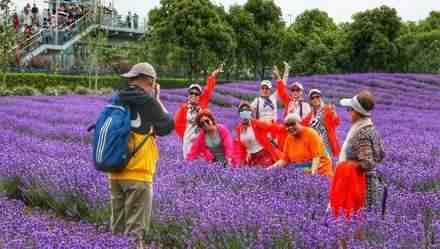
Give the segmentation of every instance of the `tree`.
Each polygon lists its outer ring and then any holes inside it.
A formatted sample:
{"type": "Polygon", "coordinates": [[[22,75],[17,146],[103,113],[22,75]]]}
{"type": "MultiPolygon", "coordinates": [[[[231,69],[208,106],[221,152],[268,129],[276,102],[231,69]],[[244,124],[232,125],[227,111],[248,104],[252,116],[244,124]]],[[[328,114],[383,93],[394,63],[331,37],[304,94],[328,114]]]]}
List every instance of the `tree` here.
{"type": "Polygon", "coordinates": [[[231,6],[227,19],[234,32],[234,41],[237,43],[233,52],[234,57],[233,62],[234,66],[235,76],[237,79],[242,77],[244,72],[246,78],[250,76],[247,73],[247,68],[252,64],[251,55],[257,48],[257,41],[255,36],[255,32],[256,26],[253,15],[249,12],[245,10],[243,6],[235,5],[231,6]]]}
{"type": "Polygon", "coordinates": [[[224,15],[218,6],[213,5],[209,0],[161,0],[161,6],[153,10],[149,14],[149,24],[152,37],[161,44],[168,44],[177,49],[179,56],[187,66],[189,78],[192,80],[195,72],[203,71],[206,74],[208,67],[215,63],[225,59],[223,56],[228,53],[233,46],[233,38],[232,30],[222,17],[224,15]]]}
{"type": "Polygon", "coordinates": [[[11,59],[15,53],[15,48],[17,44],[16,41],[16,33],[14,29],[13,25],[11,21],[10,8],[11,2],[8,0],[0,0],[0,42],[1,40],[0,47],[0,74],[3,84],[6,84],[6,79],[8,67],[11,63],[11,59]]]}
{"type": "Polygon", "coordinates": [[[399,51],[401,56],[402,66],[402,71],[411,72],[438,73],[440,68],[440,30],[436,30],[429,32],[409,33],[399,38],[398,43],[399,51]]]}
{"type": "Polygon", "coordinates": [[[429,32],[427,31],[439,30],[440,28],[440,11],[432,11],[428,17],[423,21],[420,24],[420,30],[422,31],[429,32]]]}
{"type": "Polygon", "coordinates": [[[282,20],[282,13],[280,8],[275,4],[273,0],[248,0],[243,9],[251,14],[253,22],[252,29],[248,30],[251,32],[251,37],[255,39],[253,44],[252,51],[248,51],[248,56],[251,61],[254,68],[255,78],[265,78],[266,68],[271,69],[273,64],[274,64],[280,60],[282,55],[282,43],[284,32],[285,23],[282,20]]]}
{"type": "Polygon", "coordinates": [[[392,71],[398,63],[398,56],[396,42],[399,35],[402,24],[401,19],[397,14],[396,10],[383,5],[382,7],[357,13],[353,16],[354,22],[350,25],[347,37],[349,41],[348,44],[350,52],[350,60],[353,64],[352,69],[361,72],[382,70],[385,71],[392,71]]]}
{"type": "Polygon", "coordinates": [[[105,57],[106,49],[108,38],[108,33],[100,30],[96,30],[95,32],[91,32],[86,39],[87,41],[87,52],[89,65],[88,66],[89,84],[89,88],[92,88],[92,80],[94,77],[94,89],[98,91],[98,76],[100,64],[105,63],[105,57]]]}
{"type": "Polygon", "coordinates": [[[306,11],[297,17],[294,23],[288,28],[286,38],[283,47],[284,54],[291,65],[291,71],[298,74],[327,73],[336,71],[336,60],[334,56],[334,51],[339,42],[337,35],[338,35],[338,28],[332,19],[328,15],[326,12],[316,9],[306,11]]]}

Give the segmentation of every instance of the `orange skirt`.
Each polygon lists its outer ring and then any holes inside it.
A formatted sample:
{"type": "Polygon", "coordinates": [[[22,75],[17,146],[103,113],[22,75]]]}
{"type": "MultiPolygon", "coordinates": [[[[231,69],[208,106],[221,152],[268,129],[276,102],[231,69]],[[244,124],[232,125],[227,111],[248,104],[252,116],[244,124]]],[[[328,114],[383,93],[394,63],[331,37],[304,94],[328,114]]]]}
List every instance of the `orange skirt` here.
{"type": "Polygon", "coordinates": [[[335,174],[333,178],[330,193],[330,203],[333,214],[337,217],[343,213],[347,219],[348,218],[360,210],[365,207],[366,183],[366,178],[364,173],[360,169],[355,161],[344,161],[337,165],[335,174]]]}

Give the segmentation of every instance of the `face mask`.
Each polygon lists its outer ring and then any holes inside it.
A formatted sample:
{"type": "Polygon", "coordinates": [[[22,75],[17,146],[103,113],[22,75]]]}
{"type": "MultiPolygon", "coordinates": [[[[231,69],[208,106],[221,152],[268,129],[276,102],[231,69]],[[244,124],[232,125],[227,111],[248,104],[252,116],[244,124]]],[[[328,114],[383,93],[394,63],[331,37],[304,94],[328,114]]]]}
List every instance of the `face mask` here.
{"type": "Polygon", "coordinates": [[[252,115],[252,112],[250,111],[241,111],[239,114],[241,119],[251,119],[252,115]]]}

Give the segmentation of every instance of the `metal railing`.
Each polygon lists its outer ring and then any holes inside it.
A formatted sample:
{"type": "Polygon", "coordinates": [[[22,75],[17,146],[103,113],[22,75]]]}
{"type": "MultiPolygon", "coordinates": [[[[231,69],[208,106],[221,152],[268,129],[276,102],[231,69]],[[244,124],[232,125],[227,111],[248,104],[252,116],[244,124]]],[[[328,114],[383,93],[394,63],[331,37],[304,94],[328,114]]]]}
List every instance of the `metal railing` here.
{"type": "Polygon", "coordinates": [[[89,16],[85,15],[77,20],[73,23],[59,30],[58,31],[58,40],[57,37],[57,32],[56,28],[41,29],[38,32],[17,45],[9,51],[11,54],[15,54],[18,48],[20,56],[20,58],[31,52],[42,45],[48,44],[51,45],[61,45],[65,43],[77,35],[86,30],[89,26],[93,24],[93,19],[89,16]]]}
{"type": "Polygon", "coordinates": [[[98,25],[102,28],[113,28],[118,31],[143,33],[145,30],[145,21],[141,19],[134,21],[132,17],[129,24],[126,16],[116,15],[118,16],[104,15],[98,17],[86,14],[77,20],[75,22],[63,27],[59,26],[56,28],[52,27],[47,29],[42,29],[10,50],[10,54],[19,54],[20,58],[23,58],[36,49],[43,45],[63,45],[70,41],[93,25],[98,25]]]}
{"type": "Polygon", "coordinates": [[[48,31],[52,33],[48,34],[47,44],[60,45],[62,45],[69,41],[76,36],[80,34],[86,30],[92,25],[96,23],[93,17],[89,15],[84,15],[73,23],[58,30],[58,38],[56,32],[56,30],[50,31],[48,31]]]}
{"type": "Polygon", "coordinates": [[[146,22],[144,19],[140,18],[134,19],[132,15],[129,19],[128,21],[127,16],[117,15],[113,16],[109,15],[105,15],[104,17],[103,15],[102,25],[113,28],[117,28],[127,30],[125,31],[141,32],[145,31],[146,26],[146,22]]]}

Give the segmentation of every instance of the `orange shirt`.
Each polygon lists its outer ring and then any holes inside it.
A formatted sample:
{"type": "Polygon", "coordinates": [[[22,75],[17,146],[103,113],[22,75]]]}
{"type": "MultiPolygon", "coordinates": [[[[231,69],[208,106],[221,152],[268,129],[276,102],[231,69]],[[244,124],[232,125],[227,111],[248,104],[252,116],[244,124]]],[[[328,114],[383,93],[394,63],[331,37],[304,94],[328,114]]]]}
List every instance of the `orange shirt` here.
{"type": "Polygon", "coordinates": [[[331,176],[333,175],[332,162],[330,157],[325,151],[325,147],[324,143],[318,133],[314,129],[306,127],[303,127],[303,130],[299,137],[296,137],[289,134],[286,139],[284,144],[282,160],[291,163],[300,163],[311,162],[315,157],[320,156],[320,165],[318,169],[318,172],[320,175],[331,176]]]}

